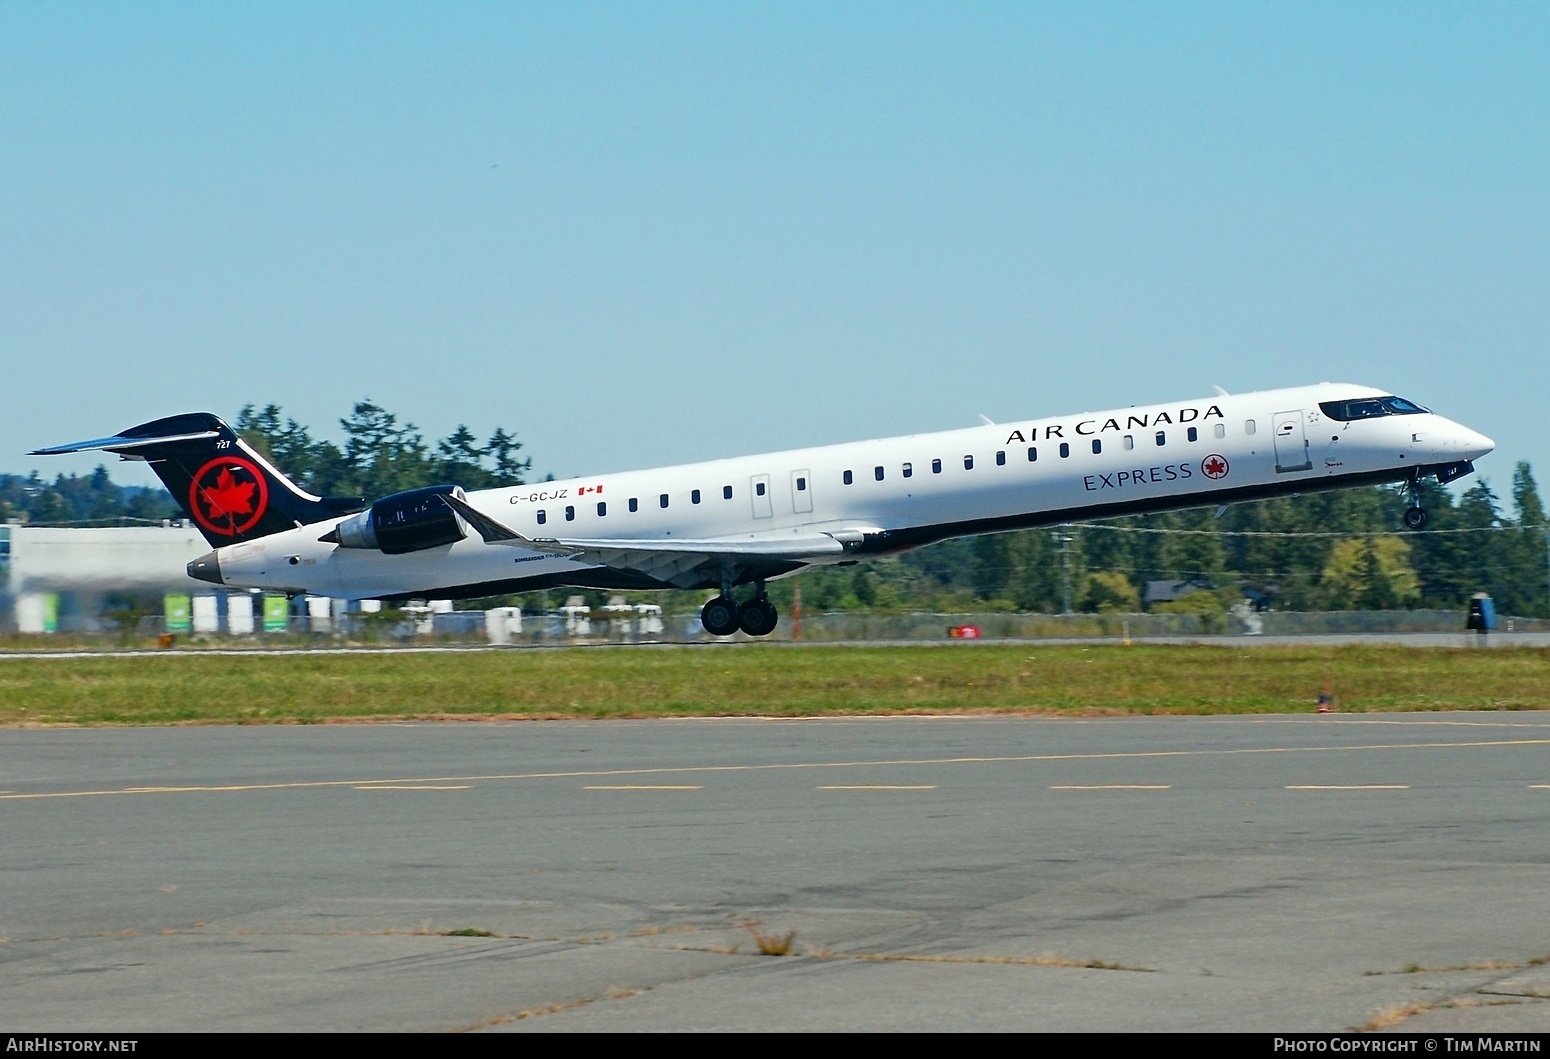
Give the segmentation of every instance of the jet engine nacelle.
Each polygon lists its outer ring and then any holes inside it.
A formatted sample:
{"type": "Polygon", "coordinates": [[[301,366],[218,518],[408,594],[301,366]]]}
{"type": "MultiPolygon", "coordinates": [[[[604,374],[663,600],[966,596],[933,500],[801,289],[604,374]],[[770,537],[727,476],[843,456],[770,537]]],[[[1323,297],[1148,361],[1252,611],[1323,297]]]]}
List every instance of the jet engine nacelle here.
{"type": "Polygon", "coordinates": [[[450,494],[461,500],[466,499],[463,488],[453,485],[437,485],[392,494],[377,501],[367,510],[344,520],[322,539],[346,548],[379,550],[386,554],[403,554],[456,543],[467,535],[468,525],[441,497],[450,494]]]}

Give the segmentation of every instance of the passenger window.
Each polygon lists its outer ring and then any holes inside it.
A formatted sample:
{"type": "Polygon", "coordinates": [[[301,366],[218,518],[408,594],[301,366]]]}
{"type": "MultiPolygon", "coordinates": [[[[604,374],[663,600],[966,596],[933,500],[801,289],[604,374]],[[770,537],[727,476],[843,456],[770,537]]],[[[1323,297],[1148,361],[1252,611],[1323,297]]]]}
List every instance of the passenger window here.
{"type": "Polygon", "coordinates": [[[766,484],[763,482],[758,482],[755,486],[756,495],[763,496],[766,494],[766,484]]]}
{"type": "Polygon", "coordinates": [[[665,493],[659,495],[659,506],[664,509],[668,508],[669,504],[669,495],[665,493]]]}
{"type": "Polygon", "coordinates": [[[1068,443],[1062,442],[1059,447],[1059,453],[1062,458],[1068,458],[1070,454],[1070,447],[1068,443]]]}
{"type": "Polygon", "coordinates": [[[1097,454],[1101,453],[1102,443],[1100,439],[1093,439],[1091,445],[1092,453],[1097,454]]]}
{"type": "Polygon", "coordinates": [[[939,474],[942,472],[942,461],[939,459],[933,459],[932,464],[932,473],[939,474]]]}
{"type": "Polygon", "coordinates": [[[1199,437],[1197,427],[1190,426],[1187,430],[1187,439],[1191,442],[1197,442],[1199,437]]]}
{"type": "Polygon", "coordinates": [[[537,513],[536,520],[538,525],[545,525],[547,520],[547,515],[546,511],[541,509],[537,513]]]}
{"type": "Polygon", "coordinates": [[[1129,451],[1134,449],[1134,437],[1128,434],[1123,436],[1123,449],[1129,451]]]}
{"type": "Polygon", "coordinates": [[[846,486],[853,484],[853,475],[851,470],[846,470],[843,474],[843,481],[846,486]]]}
{"type": "Polygon", "coordinates": [[[972,470],[974,465],[974,460],[972,455],[966,455],[964,458],[964,466],[965,470],[972,470]]]}
{"type": "Polygon", "coordinates": [[[691,491],[691,503],[697,505],[701,503],[701,492],[698,488],[691,491]]]}
{"type": "Polygon", "coordinates": [[[565,519],[568,521],[574,521],[575,517],[575,510],[574,506],[567,506],[565,509],[565,519]]]}
{"type": "Polygon", "coordinates": [[[1250,419],[1245,421],[1245,433],[1248,435],[1254,435],[1257,430],[1256,420],[1250,419]]]}
{"type": "Polygon", "coordinates": [[[628,502],[628,510],[633,513],[638,511],[639,503],[638,498],[631,497],[628,502]]]}
{"type": "Polygon", "coordinates": [[[877,481],[884,481],[884,467],[880,465],[874,468],[874,476],[877,481]]]}
{"type": "Polygon", "coordinates": [[[597,503],[597,513],[599,517],[606,516],[606,502],[600,502],[597,503]]]}
{"type": "MultiPolygon", "coordinates": [[[[807,487],[807,479],[804,477],[798,477],[796,481],[796,486],[798,491],[806,491],[807,487]]],[[[730,487],[728,487],[728,497],[730,500],[730,487]]]]}
{"type": "Polygon", "coordinates": [[[912,464],[907,462],[902,465],[902,475],[904,478],[908,478],[912,477],[912,464]]]}
{"type": "Polygon", "coordinates": [[[1006,454],[1004,450],[996,452],[996,464],[999,466],[1006,466],[1006,454]]]}
{"type": "Polygon", "coordinates": [[[1166,441],[1166,435],[1164,431],[1156,431],[1155,440],[1156,445],[1160,447],[1165,445],[1166,441]]]}
{"type": "Polygon", "coordinates": [[[1215,438],[1220,439],[1224,438],[1226,432],[1225,423],[1219,422],[1213,425],[1213,433],[1215,438]]]}
{"type": "Polygon", "coordinates": [[[728,485],[723,487],[723,497],[726,501],[732,499],[733,495],[733,491],[732,486],[728,485]]]}
{"type": "Polygon", "coordinates": [[[1036,462],[1037,458],[1037,448],[1031,445],[1028,449],[1027,454],[1028,462],[1036,462]]]}

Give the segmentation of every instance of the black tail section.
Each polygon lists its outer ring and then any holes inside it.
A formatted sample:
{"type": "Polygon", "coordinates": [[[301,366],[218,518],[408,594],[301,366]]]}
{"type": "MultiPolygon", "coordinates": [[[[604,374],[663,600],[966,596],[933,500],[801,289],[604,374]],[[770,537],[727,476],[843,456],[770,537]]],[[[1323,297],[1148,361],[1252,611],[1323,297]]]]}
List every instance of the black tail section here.
{"type": "Polygon", "coordinates": [[[191,413],[164,418],[131,428],[111,437],[34,451],[35,456],[94,450],[103,450],[148,463],[213,548],[250,540],[362,510],[365,502],[358,498],[324,498],[311,495],[295,485],[233,431],[222,419],[210,413],[191,413]]]}

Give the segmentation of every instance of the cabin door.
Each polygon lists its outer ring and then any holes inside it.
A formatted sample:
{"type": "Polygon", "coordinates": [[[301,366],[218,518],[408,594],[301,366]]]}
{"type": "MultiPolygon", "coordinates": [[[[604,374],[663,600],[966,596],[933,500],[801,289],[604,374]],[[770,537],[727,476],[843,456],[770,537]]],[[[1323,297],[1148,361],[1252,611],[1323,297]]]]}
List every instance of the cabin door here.
{"type": "Polygon", "coordinates": [[[751,490],[753,514],[755,518],[771,518],[773,513],[769,474],[751,476],[751,490]]]}
{"type": "Polygon", "coordinates": [[[809,469],[794,470],[791,475],[793,507],[795,513],[810,513],[813,509],[811,478],[809,469]]]}
{"type": "Polygon", "coordinates": [[[1273,436],[1276,458],[1276,469],[1278,473],[1309,470],[1312,466],[1304,424],[1303,410],[1276,412],[1273,417],[1273,436]]]}

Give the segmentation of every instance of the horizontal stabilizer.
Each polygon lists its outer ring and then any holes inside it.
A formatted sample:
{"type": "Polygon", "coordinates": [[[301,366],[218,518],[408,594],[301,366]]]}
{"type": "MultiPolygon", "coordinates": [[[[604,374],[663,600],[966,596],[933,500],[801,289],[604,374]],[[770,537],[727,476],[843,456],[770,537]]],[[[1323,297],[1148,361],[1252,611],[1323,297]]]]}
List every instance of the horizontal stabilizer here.
{"type": "Polygon", "coordinates": [[[195,432],[147,437],[136,437],[125,435],[83,441],[57,446],[33,450],[27,455],[56,455],[99,450],[118,452],[124,450],[174,443],[207,440],[221,436],[218,430],[207,430],[195,432]]]}

